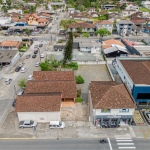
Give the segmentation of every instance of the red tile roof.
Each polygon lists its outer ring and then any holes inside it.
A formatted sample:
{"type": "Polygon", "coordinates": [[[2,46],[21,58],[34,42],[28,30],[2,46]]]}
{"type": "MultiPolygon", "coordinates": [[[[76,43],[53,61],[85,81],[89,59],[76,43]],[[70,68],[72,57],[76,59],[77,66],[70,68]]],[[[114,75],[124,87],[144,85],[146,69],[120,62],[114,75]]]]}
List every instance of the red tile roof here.
{"type": "Polygon", "coordinates": [[[122,60],[120,61],[128,74],[132,80],[135,84],[145,84],[150,85],[150,61],[146,60],[122,60]]]}
{"type": "Polygon", "coordinates": [[[18,112],[49,112],[60,111],[61,103],[61,94],[56,94],[58,95],[32,95],[32,96],[30,95],[18,96],[16,102],[15,111],[18,112]]]}
{"type": "Polygon", "coordinates": [[[28,81],[26,85],[25,94],[39,94],[37,93],[41,94],[50,93],[61,92],[62,94],[62,98],[76,98],[77,94],[76,87],[76,82],[74,81],[28,81]]]}
{"type": "Polygon", "coordinates": [[[113,22],[106,20],[102,20],[104,21],[99,21],[94,24],[113,24],[113,22]]]}
{"type": "Polygon", "coordinates": [[[84,22],[82,23],[74,23],[69,25],[69,28],[80,28],[78,27],[85,28],[95,28],[95,26],[94,25],[89,23],[84,22]]]}
{"type": "Polygon", "coordinates": [[[57,81],[66,81],[64,80],[68,81],[66,80],[70,81],[74,81],[75,80],[74,77],[74,71],[34,71],[33,74],[33,78],[36,80],[42,80],[57,81]]]}
{"type": "Polygon", "coordinates": [[[92,81],[90,84],[90,89],[92,101],[93,107],[93,109],[113,109],[130,108],[135,108],[136,106],[134,101],[131,95],[127,89],[124,84],[119,83],[112,81],[92,81]]]}

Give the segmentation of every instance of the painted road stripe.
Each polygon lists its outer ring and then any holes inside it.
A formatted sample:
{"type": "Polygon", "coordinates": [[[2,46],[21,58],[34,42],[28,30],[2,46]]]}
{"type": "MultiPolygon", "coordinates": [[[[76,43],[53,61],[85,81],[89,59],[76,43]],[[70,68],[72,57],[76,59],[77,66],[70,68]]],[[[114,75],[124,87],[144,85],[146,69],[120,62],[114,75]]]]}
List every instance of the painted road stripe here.
{"type": "Polygon", "coordinates": [[[111,143],[109,138],[107,138],[109,144],[110,150],[113,150],[112,147],[111,143]]]}
{"type": "Polygon", "coordinates": [[[117,147],[120,149],[136,149],[136,147],[117,147]]]}
{"type": "Polygon", "coordinates": [[[115,140],[118,142],[123,142],[124,141],[125,142],[129,142],[133,140],[115,140]]]}
{"type": "Polygon", "coordinates": [[[114,138],[117,139],[131,139],[131,137],[127,137],[129,138],[126,137],[124,138],[114,138]]]}
{"type": "Polygon", "coordinates": [[[117,143],[117,145],[134,145],[134,143],[117,143]]]}

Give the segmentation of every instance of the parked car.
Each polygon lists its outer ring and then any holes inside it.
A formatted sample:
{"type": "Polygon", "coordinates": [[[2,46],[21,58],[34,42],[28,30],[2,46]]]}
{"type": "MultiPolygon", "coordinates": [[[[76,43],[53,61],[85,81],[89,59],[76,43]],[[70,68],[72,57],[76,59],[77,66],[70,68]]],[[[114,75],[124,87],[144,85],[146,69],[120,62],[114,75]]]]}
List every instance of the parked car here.
{"type": "Polygon", "coordinates": [[[60,121],[50,121],[49,127],[51,128],[49,129],[57,128],[61,128],[62,130],[65,126],[65,123],[60,121]]]}
{"type": "Polygon", "coordinates": [[[11,63],[5,63],[5,65],[7,68],[10,64],[11,63]]]}
{"type": "Polygon", "coordinates": [[[42,53],[40,57],[43,58],[46,56],[43,54],[42,53]]]}
{"type": "Polygon", "coordinates": [[[150,124],[150,112],[144,112],[147,120],[150,124]]]}
{"type": "Polygon", "coordinates": [[[39,44],[39,47],[42,47],[43,45],[44,44],[39,44]]]}
{"type": "Polygon", "coordinates": [[[29,75],[28,78],[28,80],[32,80],[33,79],[33,75],[29,75]]]}
{"type": "Polygon", "coordinates": [[[21,68],[22,67],[17,66],[19,67],[16,67],[15,72],[19,72],[21,68]]]}
{"type": "Polygon", "coordinates": [[[33,53],[32,58],[36,58],[36,54],[34,54],[33,53]]]}
{"type": "Polygon", "coordinates": [[[19,96],[23,95],[24,91],[22,88],[17,94],[19,96]]]}
{"type": "Polygon", "coordinates": [[[16,100],[15,98],[12,104],[13,107],[17,106],[16,105],[16,100]]]}
{"type": "Polygon", "coordinates": [[[34,54],[37,54],[38,52],[38,50],[34,50],[34,54]]]}
{"type": "Polygon", "coordinates": [[[5,81],[5,84],[8,85],[11,83],[12,79],[11,78],[7,78],[5,81]]]}
{"type": "Polygon", "coordinates": [[[36,62],[35,67],[39,67],[40,66],[40,62],[36,62]]]}
{"type": "Polygon", "coordinates": [[[34,48],[38,48],[39,46],[38,45],[34,45],[34,48]]]}
{"type": "Polygon", "coordinates": [[[36,127],[37,126],[37,122],[32,120],[22,120],[24,121],[20,121],[19,124],[19,128],[29,128],[36,127]]]}
{"type": "Polygon", "coordinates": [[[27,69],[25,68],[21,68],[21,73],[25,73],[27,69]]]}
{"type": "Polygon", "coordinates": [[[19,65],[19,67],[21,67],[26,63],[23,62],[22,61],[19,65]]]}
{"type": "Polygon", "coordinates": [[[26,59],[29,59],[31,55],[29,54],[27,54],[26,57],[26,59]]]}
{"type": "Polygon", "coordinates": [[[3,66],[1,64],[0,67],[0,72],[2,70],[3,66]]]}

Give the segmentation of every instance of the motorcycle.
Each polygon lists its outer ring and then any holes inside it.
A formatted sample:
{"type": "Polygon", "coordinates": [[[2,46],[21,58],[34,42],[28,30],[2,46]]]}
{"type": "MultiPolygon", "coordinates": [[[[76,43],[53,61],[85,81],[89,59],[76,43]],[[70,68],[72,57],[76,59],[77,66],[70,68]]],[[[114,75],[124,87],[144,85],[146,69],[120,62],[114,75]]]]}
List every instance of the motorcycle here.
{"type": "Polygon", "coordinates": [[[99,142],[102,144],[108,143],[107,139],[101,139],[99,142]]]}

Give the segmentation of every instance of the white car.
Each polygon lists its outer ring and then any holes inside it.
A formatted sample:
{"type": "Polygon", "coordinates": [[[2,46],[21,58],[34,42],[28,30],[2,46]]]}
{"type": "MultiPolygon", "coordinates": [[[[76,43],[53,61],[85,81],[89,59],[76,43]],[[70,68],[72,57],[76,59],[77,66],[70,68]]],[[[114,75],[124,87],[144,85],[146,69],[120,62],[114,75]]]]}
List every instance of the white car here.
{"type": "Polygon", "coordinates": [[[23,62],[22,61],[19,65],[19,67],[21,67],[26,63],[23,62]]]}
{"type": "Polygon", "coordinates": [[[43,58],[46,56],[43,54],[42,53],[40,57],[43,58]]]}
{"type": "Polygon", "coordinates": [[[61,129],[65,128],[65,123],[60,121],[50,121],[49,127],[51,128],[49,129],[57,128],[61,128],[61,129]]]}
{"type": "Polygon", "coordinates": [[[5,81],[5,84],[8,85],[11,83],[12,79],[11,78],[7,78],[5,81]]]}
{"type": "Polygon", "coordinates": [[[39,67],[40,66],[40,62],[36,62],[35,67],[39,67]]]}
{"type": "Polygon", "coordinates": [[[28,78],[28,80],[32,80],[33,79],[33,75],[29,75],[28,78]]]}
{"type": "Polygon", "coordinates": [[[27,69],[25,68],[21,68],[21,73],[25,73],[27,69]]]}

